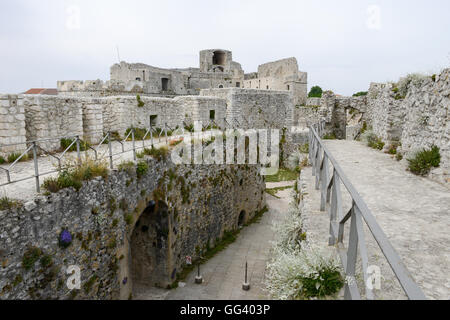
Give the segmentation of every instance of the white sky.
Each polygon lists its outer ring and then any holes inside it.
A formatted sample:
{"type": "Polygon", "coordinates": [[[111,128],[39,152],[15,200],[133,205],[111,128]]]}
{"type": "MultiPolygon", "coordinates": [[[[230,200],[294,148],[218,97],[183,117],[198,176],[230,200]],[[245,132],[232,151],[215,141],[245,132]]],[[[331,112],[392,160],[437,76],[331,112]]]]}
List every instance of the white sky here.
{"type": "Polygon", "coordinates": [[[413,72],[435,73],[450,65],[450,1],[446,0],[338,0],[157,0],[0,0],[0,93],[18,93],[33,87],[56,87],[56,80],[109,80],[109,67],[118,61],[116,46],[120,47],[120,59],[130,62],[141,62],[160,67],[198,67],[198,52],[203,49],[221,48],[233,51],[233,59],[241,64],[246,72],[255,72],[259,64],[292,56],[298,59],[301,70],[309,73],[309,87],[317,85],[340,94],[348,95],[368,89],[370,83],[397,80],[400,76],[413,72]],[[80,9],[79,29],[77,24],[73,7],[80,9]],[[381,18],[376,20],[377,7],[381,18]]]}

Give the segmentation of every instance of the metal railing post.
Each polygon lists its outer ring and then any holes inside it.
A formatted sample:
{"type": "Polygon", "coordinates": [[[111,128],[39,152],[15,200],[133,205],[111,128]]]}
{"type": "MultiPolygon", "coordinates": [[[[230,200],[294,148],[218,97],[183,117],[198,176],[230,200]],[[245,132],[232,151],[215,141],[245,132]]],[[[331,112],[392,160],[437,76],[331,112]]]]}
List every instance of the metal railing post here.
{"type": "Polygon", "coordinates": [[[153,130],[152,125],[150,120],[150,128],[151,142],[151,146],[153,149],[154,145],[153,130]]]}
{"type": "Polygon", "coordinates": [[[109,130],[107,136],[108,136],[107,140],[108,138],[108,146],[110,162],[110,169],[113,170],[113,155],[112,150],[111,135],[109,130]]]}
{"type": "Polygon", "coordinates": [[[78,134],[76,137],[76,143],[77,157],[78,165],[81,166],[81,161],[80,144],[80,140],[78,134]]]}
{"type": "Polygon", "coordinates": [[[321,178],[321,198],[320,211],[325,211],[326,207],[327,198],[328,180],[328,158],[325,152],[324,155],[322,164],[321,175],[320,180],[321,178]]]}
{"type": "Polygon", "coordinates": [[[40,193],[40,189],[39,172],[37,154],[37,147],[36,142],[33,142],[33,156],[35,172],[36,188],[36,192],[39,193],[40,193]]]}
{"type": "Polygon", "coordinates": [[[168,143],[168,139],[167,128],[167,123],[164,124],[164,129],[165,133],[166,145],[168,143]]]}
{"type": "MultiPolygon", "coordinates": [[[[350,229],[349,242],[347,254],[347,260],[346,271],[347,281],[355,281],[356,264],[357,260],[358,238],[356,221],[356,217],[354,212],[352,212],[351,222],[350,229]]],[[[345,289],[345,293],[344,295],[346,300],[349,300],[353,298],[350,292],[349,286],[350,285],[346,284],[345,289]]]]}
{"type": "Polygon", "coordinates": [[[132,134],[131,132],[132,139],[133,155],[134,162],[135,161],[137,161],[136,149],[135,142],[135,130],[136,129],[132,128],[132,134]]]}

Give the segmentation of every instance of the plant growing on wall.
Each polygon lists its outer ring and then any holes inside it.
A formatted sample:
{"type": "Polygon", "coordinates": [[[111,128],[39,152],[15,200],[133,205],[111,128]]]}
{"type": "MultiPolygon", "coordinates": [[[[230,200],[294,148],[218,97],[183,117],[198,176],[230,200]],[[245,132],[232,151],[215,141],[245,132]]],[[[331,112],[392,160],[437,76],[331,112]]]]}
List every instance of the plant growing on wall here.
{"type": "Polygon", "coordinates": [[[354,96],[352,97],[356,97],[365,96],[369,93],[366,91],[360,91],[362,92],[358,92],[352,95],[354,96]]]}
{"type": "Polygon", "coordinates": [[[317,86],[313,86],[310,91],[308,95],[309,98],[321,98],[323,93],[323,91],[321,87],[317,86]]]}
{"type": "Polygon", "coordinates": [[[145,104],[141,99],[140,95],[137,95],[136,97],[139,109],[140,108],[141,108],[145,106],[145,104]]]}
{"type": "Polygon", "coordinates": [[[424,149],[416,153],[413,158],[407,159],[409,166],[409,170],[414,174],[423,176],[427,175],[430,171],[432,167],[439,167],[441,159],[440,150],[437,146],[432,146],[431,149],[424,149]]]}

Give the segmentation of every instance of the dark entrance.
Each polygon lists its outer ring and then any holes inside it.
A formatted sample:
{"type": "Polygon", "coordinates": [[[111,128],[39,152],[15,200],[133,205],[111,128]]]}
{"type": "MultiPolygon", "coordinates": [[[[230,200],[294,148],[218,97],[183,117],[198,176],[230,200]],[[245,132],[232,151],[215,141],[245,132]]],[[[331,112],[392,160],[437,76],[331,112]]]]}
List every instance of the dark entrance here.
{"type": "Polygon", "coordinates": [[[239,216],[238,223],[238,227],[242,227],[244,225],[245,221],[246,212],[244,210],[242,211],[241,212],[239,216]]]}
{"type": "Polygon", "coordinates": [[[162,201],[150,201],[148,205],[137,222],[131,235],[130,245],[131,257],[131,265],[130,270],[133,283],[137,285],[156,286],[165,286],[168,278],[166,269],[168,248],[168,206],[162,201]]]}

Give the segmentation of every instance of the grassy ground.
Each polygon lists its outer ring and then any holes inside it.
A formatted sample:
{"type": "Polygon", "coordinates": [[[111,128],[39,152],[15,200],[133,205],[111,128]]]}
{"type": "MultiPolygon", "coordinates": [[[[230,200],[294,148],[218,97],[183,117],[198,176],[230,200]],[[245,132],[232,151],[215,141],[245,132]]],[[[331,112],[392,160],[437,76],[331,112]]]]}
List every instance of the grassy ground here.
{"type": "Polygon", "coordinates": [[[275,197],[279,199],[281,198],[276,195],[279,191],[288,190],[286,189],[291,189],[294,187],[290,186],[285,186],[287,187],[279,187],[270,189],[266,189],[266,192],[275,197]]]}
{"type": "Polygon", "coordinates": [[[283,168],[280,168],[277,174],[270,176],[266,176],[266,182],[275,182],[292,181],[297,180],[298,176],[299,176],[299,172],[295,170],[291,170],[283,168]]]}

